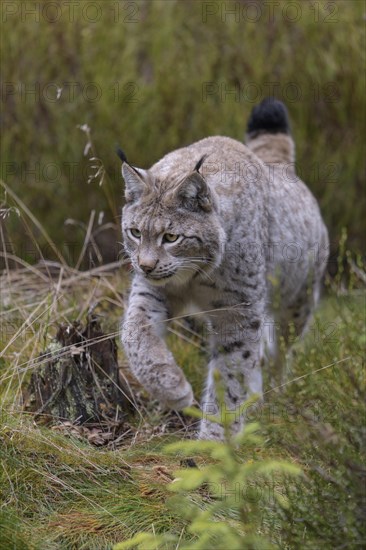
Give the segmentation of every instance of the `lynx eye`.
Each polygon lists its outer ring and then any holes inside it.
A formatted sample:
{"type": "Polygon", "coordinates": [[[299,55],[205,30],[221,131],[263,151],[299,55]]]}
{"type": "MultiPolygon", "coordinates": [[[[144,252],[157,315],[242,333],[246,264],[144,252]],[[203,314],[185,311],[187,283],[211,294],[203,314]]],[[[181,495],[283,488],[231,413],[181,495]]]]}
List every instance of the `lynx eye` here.
{"type": "Polygon", "coordinates": [[[141,234],[140,230],[139,230],[135,228],[131,228],[130,227],[129,232],[134,238],[140,239],[141,238],[141,234]]]}
{"type": "Polygon", "coordinates": [[[178,240],[179,236],[180,235],[177,235],[169,233],[165,233],[163,238],[165,242],[172,243],[178,240]]]}

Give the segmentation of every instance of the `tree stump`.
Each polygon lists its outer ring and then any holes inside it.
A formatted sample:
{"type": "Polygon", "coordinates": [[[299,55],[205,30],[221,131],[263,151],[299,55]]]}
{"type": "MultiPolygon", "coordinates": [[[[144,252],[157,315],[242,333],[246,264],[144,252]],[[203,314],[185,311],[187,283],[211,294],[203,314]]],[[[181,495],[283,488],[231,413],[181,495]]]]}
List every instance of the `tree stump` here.
{"type": "Polygon", "coordinates": [[[35,420],[43,422],[58,421],[71,423],[75,425],[102,426],[115,426],[126,420],[132,410],[132,400],[127,386],[120,381],[117,358],[117,346],[114,337],[104,335],[97,317],[89,315],[85,328],[78,322],[68,325],[63,324],[59,328],[55,341],[46,352],[38,356],[38,365],[32,374],[29,386],[23,394],[25,410],[35,412],[35,420]]]}

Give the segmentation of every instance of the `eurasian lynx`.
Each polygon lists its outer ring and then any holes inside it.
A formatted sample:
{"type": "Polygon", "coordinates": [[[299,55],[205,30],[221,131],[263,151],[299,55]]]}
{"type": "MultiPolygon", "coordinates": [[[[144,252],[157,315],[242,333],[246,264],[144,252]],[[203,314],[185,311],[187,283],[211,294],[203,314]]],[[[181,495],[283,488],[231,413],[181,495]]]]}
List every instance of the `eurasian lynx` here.
{"type": "MultiPolygon", "coordinates": [[[[204,313],[209,327],[211,354],[202,405],[205,410],[215,412],[215,388],[213,373],[218,370],[225,388],[226,408],[233,411],[253,393],[262,393],[262,362],[279,369],[283,359],[279,355],[277,342],[280,335],[289,343],[288,326],[292,322],[298,335],[302,333],[318,300],[320,287],[328,256],[328,236],[316,200],[294,171],[294,144],[290,134],[286,107],[280,102],[269,98],[254,108],[248,124],[247,146],[228,137],[210,137],[169,153],[147,171],[129,165],[121,152],[126,203],[123,209],[122,222],[125,249],[129,256],[135,272],[127,310],[122,324],[122,340],[133,373],[152,396],[175,410],[191,405],[193,398],[192,389],[165,343],[163,337],[167,319],[180,314],[192,305],[204,313]]],[[[218,425],[202,420],[199,437],[204,438],[222,438],[222,432],[218,425]]],[[[234,424],[234,431],[240,428],[243,419],[237,418],[234,424]]]]}

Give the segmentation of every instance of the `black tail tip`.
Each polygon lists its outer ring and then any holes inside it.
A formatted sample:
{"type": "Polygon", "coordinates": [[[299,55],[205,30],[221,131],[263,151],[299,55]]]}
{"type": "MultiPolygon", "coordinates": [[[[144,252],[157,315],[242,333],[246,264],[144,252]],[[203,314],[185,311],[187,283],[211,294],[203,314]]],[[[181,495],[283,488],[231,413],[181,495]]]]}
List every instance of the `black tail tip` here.
{"type": "Polygon", "coordinates": [[[259,132],[276,134],[277,133],[281,133],[290,134],[290,126],[288,112],[286,107],[283,102],[273,98],[267,98],[253,108],[247,126],[247,133],[251,134],[259,132]]]}

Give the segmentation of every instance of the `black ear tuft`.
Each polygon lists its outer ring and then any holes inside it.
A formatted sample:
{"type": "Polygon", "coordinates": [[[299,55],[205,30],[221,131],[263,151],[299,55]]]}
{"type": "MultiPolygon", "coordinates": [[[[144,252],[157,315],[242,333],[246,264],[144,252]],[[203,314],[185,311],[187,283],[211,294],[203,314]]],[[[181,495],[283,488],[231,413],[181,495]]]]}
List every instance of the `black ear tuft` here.
{"type": "Polygon", "coordinates": [[[201,167],[204,161],[207,157],[209,155],[205,154],[204,154],[196,164],[194,168],[194,172],[195,171],[199,172],[199,170],[201,167]]]}
{"type": "Polygon", "coordinates": [[[140,176],[141,176],[141,173],[134,167],[129,163],[125,154],[122,150],[122,149],[117,146],[116,148],[116,152],[121,161],[127,164],[134,172],[140,176]]]}
{"type": "Polygon", "coordinates": [[[121,149],[120,147],[116,146],[116,153],[121,160],[122,162],[126,162],[128,164],[127,158],[125,154],[121,149]]]}
{"type": "Polygon", "coordinates": [[[270,97],[264,99],[261,103],[255,106],[252,111],[248,122],[247,129],[248,134],[260,132],[263,133],[269,133],[274,134],[279,133],[290,134],[290,126],[287,108],[284,103],[274,98],[270,97]]]}

